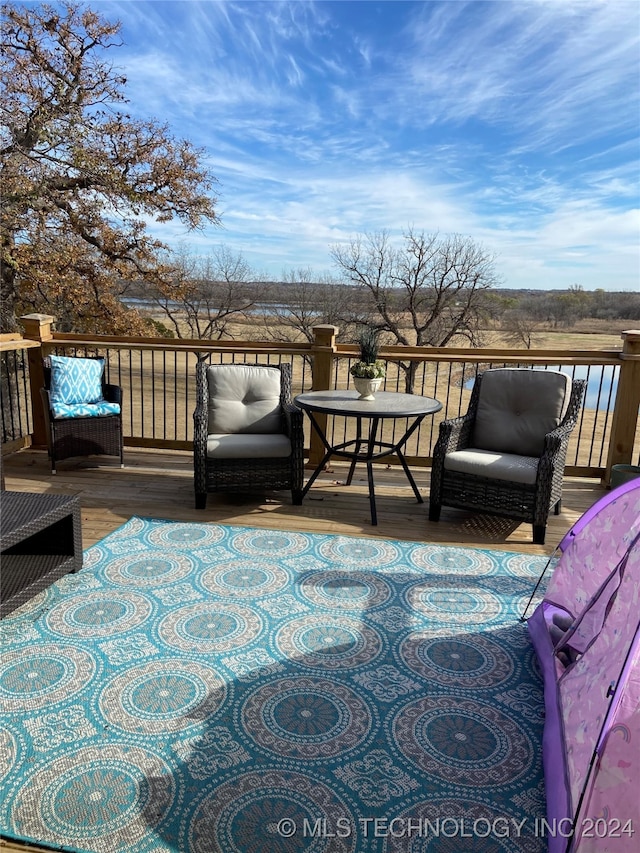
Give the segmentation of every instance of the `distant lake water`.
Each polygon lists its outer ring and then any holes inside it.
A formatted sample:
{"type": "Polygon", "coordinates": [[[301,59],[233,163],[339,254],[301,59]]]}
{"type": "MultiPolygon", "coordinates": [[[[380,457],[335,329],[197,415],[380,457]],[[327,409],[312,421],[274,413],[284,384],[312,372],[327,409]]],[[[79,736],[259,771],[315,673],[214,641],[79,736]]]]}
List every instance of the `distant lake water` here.
{"type": "MultiPolygon", "coordinates": [[[[533,369],[545,369],[566,372],[573,378],[587,380],[587,387],[585,399],[585,408],[604,410],[609,409],[613,410],[617,388],[619,368],[612,365],[596,365],[592,366],[584,365],[571,366],[565,365],[549,365],[545,367],[535,365],[533,369]]],[[[465,384],[465,388],[471,389],[475,380],[471,379],[465,384]]]]}
{"type": "MultiPolygon", "coordinates": [[[[538,366],[534,365],[533,369],[544,369],[562,371],[567,373],[575,379],[587,379],[587,385],[585,407],[590,409],[607,410],[613,410],[617,388],[619,368],[613,365],[578,365],[574,366],[566,365],[558,365],[538,366]]],[[[267,314],[275,311],[284,312],[288,311],[288,306],[282,304],[256,303],[250,309],[256,314],[267,314]]],[[[123,303],[135,306],[148,306],[152,304],[149,300],[142,298],[123,298],[123,303]]],[[[465,383],[464,388],[472,389],[474,382],[473,378],[465,383]]],[[[179,308],[179,302],[169,303],[179,308]]]]}
{"type": "MultiPolygon", "coordinates": [[[[258,303],[253,304],[247,309],[250,313],[257,314],[261,316],[269,316],[270,314],[277,313],[282,315],[292,313],[289,305],[277,303],[258,303]]],[[[126,305],[141,308],[150,308],[156,305],[153,300],[136,297],[124,297],[121,301],[126,305]]],[[[168,300],[167,305],[172,308],[180,309],[181,303],[173,300],[168,300]]],[[[320,312],[307,311],[308,315],[320,314],[320,312]]]]}

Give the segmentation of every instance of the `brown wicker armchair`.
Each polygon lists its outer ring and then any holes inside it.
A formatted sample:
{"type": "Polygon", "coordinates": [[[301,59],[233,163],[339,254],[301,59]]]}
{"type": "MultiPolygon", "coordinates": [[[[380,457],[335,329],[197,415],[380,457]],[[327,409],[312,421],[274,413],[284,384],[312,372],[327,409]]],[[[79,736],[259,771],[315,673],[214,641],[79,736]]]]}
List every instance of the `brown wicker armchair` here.
{"type": "Polygon", "coordinates": [[[442,505],[527,521],[533,525],[533,543],[544,544],[548,515],[553,507],[555,514],[560,512],[563,477],[569,437],[577,421],[585,391],[586,381],[572,380],[564,372],[501,368],[487,371],[476,378],[467,414],[441,423],[439,438],[434,449],[431,479],[429,520],[439,521],[442,505]]]}
{"type": "Polygon", "coordinates": [[[274,366],[242,364],[209,364],[201,359],[196,367],[196,386],[197,402],[194,414],[194,480],[196,509],[205,509],[208,493],[220,491],[251,492],[261,489],[277,490],[291,489],[293,504],[301,504],[303,480],[303,414],[291,401],[291,368],[289,364],[274,366]]]}
{"type": "MultiPolygon", "coordinates": [[[[119,457],[121,467],[123,467],[122,390],[119,386],[105,382],[103,359],[85,359],[95,363],[101,363],[102,371],[98,367],[99,377],[99,394],[101,398],[85,405],[81,410],[92,413],[71,416],[67,413],[62,417],[54,397],[56,388],[52,388],[52,357],[47,357],[43,360],[45,386],[41,391],[48,432],[48,447],[51,464],[52,474],[56,473],[57,461],[76,456],[103,455],[119,457]]],[[[69,357],[68,362],[81,361],[69,357]]]]}

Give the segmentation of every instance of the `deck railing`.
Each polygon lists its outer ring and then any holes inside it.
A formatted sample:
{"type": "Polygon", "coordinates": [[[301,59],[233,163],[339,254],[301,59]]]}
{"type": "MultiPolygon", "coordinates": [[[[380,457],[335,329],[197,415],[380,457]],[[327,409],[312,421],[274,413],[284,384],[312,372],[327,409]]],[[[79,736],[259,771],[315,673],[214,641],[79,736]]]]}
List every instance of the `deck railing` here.
{"type": "MultiPolygon", "coordinates": [[[[43,381],[42,356],[53,353],[72,355],[100,354],[105,357],[108,380],[122,386],[124,398],[123,414],[126,445],[190,450],[192,438],[192,414],[195,407],[195,365],[199,357],[215,362],[243,362],[277,364],[286,361],[292,364],[294,392],[351,387],[349,368],[358,355],[357,345],[337,344],[334,326],[316,326],[314,342],[288,343],[196,340],[75,335],[52,332],[53,318],[42,314],[23,317],[24,335],[0,336],[3,450],[13,449],[23,443],[46,446],[45,423],[39,391],[43,381]]],[[[587,379],[588,389],[580,420],[570,442],[566,473],[608,480],[612,465],[635,463],[640,455],[638,409],[640,402],[640,331],[622,332],[622,350],[585,351],[402,347],[383,347],[381,356],[388,366],[384,389],[404,391],[407,365],[414,364],[412,392],[440,399],[444,408],[434,419],[426,419],[405,450],[410,465],[430,465],[440,420],[465,412],[475,374],[489,367],[516,366],[563,370],[573,377],[587,379]]],[[[333,418],[325,425],[336,439],[346,435],[349,425],[344,419],[333,418]]],[[[307,428],[307,447],[311,463],[319,461],[322,447],[307,428]]],[[[403,424],[390,424],[388,430],[402,429],[403,424]]]]}
{"type": "Polygon", "coordinates": [[[28,378],[28,361],[26,353],[29,348],[40,349],[37,342],[23,339],[19,334],[0,335],[0,420],[3,452],[9,451],[24,445],[31,433],[33,421],[28,378]]]}

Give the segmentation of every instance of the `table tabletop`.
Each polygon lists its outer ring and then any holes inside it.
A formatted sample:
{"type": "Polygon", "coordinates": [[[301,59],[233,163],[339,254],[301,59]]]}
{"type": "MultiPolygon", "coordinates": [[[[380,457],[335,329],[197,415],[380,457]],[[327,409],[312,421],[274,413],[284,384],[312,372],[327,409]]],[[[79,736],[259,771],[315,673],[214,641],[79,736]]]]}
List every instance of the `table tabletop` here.
{"type": "Polygon", "coordinates": [[[370,418],[399,418],[434,414],[442,409],[442,404],[436,399],[418,395],[395,392],[377,392],[373,400],[361,400],[357,390],[345,389],[347,390],[328,390],[305,392],[295,397],[294,402],[301,409],[329,414],[370,418]]]}

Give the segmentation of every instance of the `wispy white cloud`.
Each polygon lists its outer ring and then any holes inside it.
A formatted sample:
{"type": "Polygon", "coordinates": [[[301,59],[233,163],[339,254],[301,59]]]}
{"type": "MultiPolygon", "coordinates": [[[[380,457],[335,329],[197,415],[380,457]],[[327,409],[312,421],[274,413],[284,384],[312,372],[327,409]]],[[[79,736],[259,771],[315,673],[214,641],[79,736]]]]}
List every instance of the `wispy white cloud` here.
{"type": "Polygon", "coordinates": [[[507,285],[565,287],[577,281],[587,287],[632,287],[638,284],[638,140],[640,136],[640,12],[636,2],[584,0],[477,2],[242,2],[155,2],[111,0],[100,7],[105,15],[122,19],[125,46],[114,60],[125,67],[132,112],[168,121],[176,133],[207,149],[212,171],[219,178],[224,227],[189,236],[174,225],[165,230],[165,239],[191,241],[200,249],[222,241],[242,252],[258,269],[267,266],[277,275],[285,265],[328,268],[328,247],[359,232],[386,228],[399,235],[409,224],[421,230],[466,233],[497,252],[507,285]]]}
{"type": "Polygon", "coordinates": [[[603,132],[595,117],[605,115],[614,127],[638,127],[630,98],[638,104],[637,70],[639,13],[637,5],[629,2],[610,3],[586,2],[525,2],[424,3],[408,26],[405,34],[413,40],[413,50],[404,56],[403,70],[415,86],[404,89],[410,96],[422,92],[426,102],[426,118],[430,121],[464,121],[473,117],[489,124],[507,125],[516,132],[535,133],[536,142],[566,144],[565,132],[578,129],[581,137],[603,132]]]}

